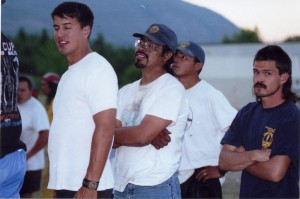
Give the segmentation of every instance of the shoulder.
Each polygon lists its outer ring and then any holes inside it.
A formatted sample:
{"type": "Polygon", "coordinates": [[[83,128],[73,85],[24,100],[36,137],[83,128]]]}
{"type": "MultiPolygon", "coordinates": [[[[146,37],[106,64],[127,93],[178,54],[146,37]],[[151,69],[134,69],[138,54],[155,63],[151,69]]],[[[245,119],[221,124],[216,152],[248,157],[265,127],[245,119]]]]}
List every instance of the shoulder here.
{"type": "Polygon", "coordinates": [[[281,110],[279,111],[281,112],[287,116],[287,118],[289,118],[293,120],[300,120],[300,110],[295,103],[291,101],[288,101],[284,103],[281,110]]]}
{"type": "Polygon", "coordinates": [[[205,98],[208,98],[219,103],[224,101],[229,102],[226,96],[220,90],[216,88],[206,81],[205,80],[201,80],[198,84],[198,89],[202,91],[200,92],[203,93],[205,98]]]}
{"type": "Polygon", "coordinates": [[[131,83],[127,84],[120,88],[119,93],[122,93],[133,90],[137,90],[138,88],[139,82],[140,84],[140,80],[141,79],[137,80],[131,83]]]}
{"type": "Polygon", "coordinates": [[[242,116],[251,115],[252,115],[252,114],[255,110],[261,106],[261,102],[249,102],[248,104],[243,107],[238,111],[238,115],[242,116]]]}
{"type": "Polygon", "coordinates": [[[174,91],[183,92],[185,92],[185,89],[183,85],[173,76],[167,73],[168,74],[164,74],[161,78],[161,87],[165,88],[166,89],[174,89],[174,91]]]}
{"type": "Polygon", "coordinates": [[[31,105],[35,107],[36,109],[40,110],[44,110],[45,109],[42,103],[37,99],[34,97],[32,97],[28,100],[30,100],[31,105]]]}
{"type": "Polygon", "coordinates": [[[80,67],[77,67],[88,72],[91,70],[94,71],[114,71],[112,65],[102,56],[96,52],[91,52],[79,61],[78,64],[80,64],[80,67]]]}

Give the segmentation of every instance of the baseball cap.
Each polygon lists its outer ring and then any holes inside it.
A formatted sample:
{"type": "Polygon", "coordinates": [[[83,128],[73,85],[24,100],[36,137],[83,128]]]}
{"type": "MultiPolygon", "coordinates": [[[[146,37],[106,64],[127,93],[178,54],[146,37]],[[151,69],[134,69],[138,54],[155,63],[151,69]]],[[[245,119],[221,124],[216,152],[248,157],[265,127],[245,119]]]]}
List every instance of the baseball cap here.
{"type": "Polygon", "coordinates": [[[58,84],[60,78],[56,73],[48,72],[50,73],[46,73],[43,77],[43,81],[44,80],[51,83],[58,84]]]}
{"type": "Polygon", "coordinates": [[[152,24],[146,31],[145,33],[134,33],[133,36],[136,37],[146,37],[152,41],[153,42],[160,45],[165,45],[167,46],[175,53],[177,46],[177,37],[174,31],[172,30],[167,26],[163,24],[152,24]]]}
{"type": "Polygon", "coordinates": [[[198,45],[195,43],[191,41],[184,41],[186,42],[182,42],[177,49],[178,50],[185,55],[194,57],[203,63],[205,62],[205,53],[203,49],[198,45]]]}

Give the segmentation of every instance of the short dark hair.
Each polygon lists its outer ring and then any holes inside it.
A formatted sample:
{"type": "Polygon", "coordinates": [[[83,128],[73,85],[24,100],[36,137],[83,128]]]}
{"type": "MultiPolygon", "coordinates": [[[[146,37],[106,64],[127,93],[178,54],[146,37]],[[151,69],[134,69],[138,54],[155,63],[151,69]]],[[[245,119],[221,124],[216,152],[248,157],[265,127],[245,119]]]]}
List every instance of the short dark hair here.
{"type": "Polygon", "coordinates": [[[174,61],[174,54],[172,50],[166,45],[162,45],[162,56],[165,56],[163,55],[169,51],[172,52],[173,55],[172,56],[169,60],[168,59],[164,65],[164,69],[165,67],[166,72],[174,76],[174,73],[171,68],[171,65],[174,61]]]}
{"type": "Polygon", "coordinates": [[[284,99],[289,100],[296,102],[296,94],[292,92],[291,88],[292,84],[292,62],[290,58],[286,52],[280,47],[276,45],[269,45],[259,50],[255,55],[253,63],[256,61],[275,61],[277,69],[279,70],[279,74],[288,73],[289,77],[288,79],[283,86],[283,95],[284,99]]]}
{"type": "Polygon", "coordinates": [[[19,77],[19,82],[23,81],[28,83],[28,86],[31,91],[33,89],[33,85],[32,81],[29,77],[22,75],[20,76],[19,77]]]}
{"type": "Polygon", "coordinates": [[[76,18],[79,22],[82,28],[89,25],[92,30],[94,20],[94,16],[93,13],[90,8],[86,5],[82,3],[76,2],[64,2],[60,4],[51,12],[51,15],[53,20],[55,15],[56,16],[63,18],[65,15],[71,18],[76,18]]]}

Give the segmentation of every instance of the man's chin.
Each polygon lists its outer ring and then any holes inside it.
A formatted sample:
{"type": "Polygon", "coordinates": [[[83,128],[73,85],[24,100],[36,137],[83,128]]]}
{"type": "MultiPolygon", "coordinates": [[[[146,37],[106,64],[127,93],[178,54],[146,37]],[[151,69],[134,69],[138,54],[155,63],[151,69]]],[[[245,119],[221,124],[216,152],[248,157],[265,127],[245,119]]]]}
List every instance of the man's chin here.
{"type": "Polygon", "coordinates": [[[144,65],[142,64],[141,63],[139,60],[136,60],[134,64],[136,67],[137,68],[142,68],[140,69],[144,68],[144,65]]]}

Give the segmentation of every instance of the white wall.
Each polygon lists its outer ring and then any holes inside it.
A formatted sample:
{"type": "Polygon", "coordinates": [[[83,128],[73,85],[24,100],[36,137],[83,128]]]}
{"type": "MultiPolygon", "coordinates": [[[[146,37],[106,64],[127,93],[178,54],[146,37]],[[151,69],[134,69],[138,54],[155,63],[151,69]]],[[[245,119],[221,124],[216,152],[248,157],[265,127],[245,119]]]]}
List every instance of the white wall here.
{"type": "MultiPolygon", "coordinates": [[[[202,46],[206,54],[206,59],[203,70],[200,75],[201,78],[206,80],[221,91],[228,99],[233,106],[239,109],[251,101],[255,101],[255,98],[252,94],[252,75],[253,59],[257,51],[267,44],[227,44],[225,45],[216,45],[202,46]]],[[[295,42],[291,43],[277,44],[283,48],[290,56],[293,64],[292,73],[293,83],[296,79],[300,79],[300,42],[295,42]]]]}

